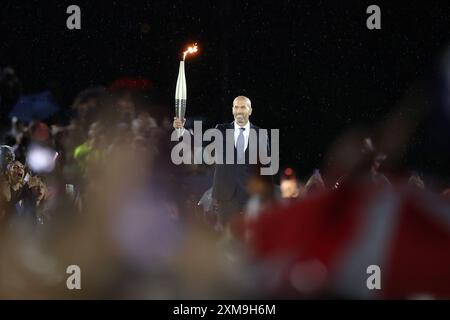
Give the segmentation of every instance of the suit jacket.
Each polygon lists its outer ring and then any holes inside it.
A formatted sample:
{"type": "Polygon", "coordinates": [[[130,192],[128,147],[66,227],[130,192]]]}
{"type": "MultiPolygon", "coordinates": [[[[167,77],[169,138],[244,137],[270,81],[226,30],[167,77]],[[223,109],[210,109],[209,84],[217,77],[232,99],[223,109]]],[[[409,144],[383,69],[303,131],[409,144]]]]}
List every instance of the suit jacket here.
{"type": "MultiPolygon", "coordinates": [[[[230,123],[223,124],[219,124],[215,127],[222,132],[224,138],[223,141],[223,164],[217,164],[216,162],[212,191],[212,198],[219,201],[230,201],[234,199],[238,196],[242,199],[243,196],[248,198],[247,187],[247,183],[252,175],[259,175],[260,173],[261,164],[258,157],[257,164],[249,164],[250,139],[247,147],[245,151],[245,164],[237,164],[237,154],[236,147],[234,147],[234,164],[226,164],[226,130],[230,129],[234,131],[234,122],[230,123]]],[[[250,129],[254,129],[256,133],[258,145],[256,150],[259,150],[260,128],[250,123],[250,129]]],[[[265,143],[268,152],[270,152],[269,141],[265,143]]],[[[232,137],[234,146],[234,133],[232,137]]]]}

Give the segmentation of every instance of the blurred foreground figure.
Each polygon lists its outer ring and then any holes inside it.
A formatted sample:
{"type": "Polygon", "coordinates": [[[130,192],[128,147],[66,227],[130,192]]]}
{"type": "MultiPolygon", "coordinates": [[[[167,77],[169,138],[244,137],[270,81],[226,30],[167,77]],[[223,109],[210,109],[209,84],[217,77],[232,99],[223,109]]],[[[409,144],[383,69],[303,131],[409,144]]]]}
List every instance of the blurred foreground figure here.
{"type": "Polygon", "coordinates": [[[437,196],[425,193],[409,187],[392,188],[385,186],[374,186],[368,181],[364,184],[349,181],[339,189],[306,199],[287,208],[283,207],[262,214],[258,220],[249,226],[250,243],[256,256],[274,267],[271,274],[281,274],[281,280],[273,284],[272,294],[276,297],[331,297],[364,299],[369,298],[402,298],[411,299],[423,297],[436,298],[450,298],[450,205],[437,196]],[[370,275],[367,268],[374,265],[380,267],[380,290],[370,290],[368,286],[370,275]]]}
{"type": "Polygon", "coordinates": [[[379,171],[381,164],[387,157],[386,155],[377,151],[373,144],[371,138],[364,138],[363,145],[361,151],[361,158],[357,167],[352,170],[351,175],[345,175],[338,179],[333,188],[338,189],[349,180],[357,180],[361,182],[369,182],[375,186],[389,186],[391,185],[388,179],[381,173],[379,171]]]}
{"type": "Polygon", "coordinates": [[[319,170],[317,169],[316,169],[313,174],[307,182],[305,186],[305,195],[314,195],[325,191],[326,189],[325,185],[319,170]]]}
{"type": "Polygon", "coordinates": [[[450,200],[450,188],[446,189],[442,192],[442,195],[445,199],[450,200]]]}
{"type": "Polygon", "coordinates": [[[301,197],[302,195],[302,188],[298,180],[297,179],[295,172],[292,168],[286,168],[283,173],[283,174],[280,178],[280,186],[281,198],[286,199],[296,199],[301,197]]]}
{"type": "Polygon", "coordinates": [[[6,173],[7,167],[9,164],[10,163],[15,160],[15,157],[13,149],[10,146],[6,145],[1,145],[0,148],[0,163],[2,174],[2,175],[6,173]]]}
{"type": "Polygon", "coordinates": [[[415,174],[413,174],[409,177],[408,181],[408,185],[412,188],[416,188],[418,190],[425,190],[425,186],[424,182],[419,175],[415,174]]]}

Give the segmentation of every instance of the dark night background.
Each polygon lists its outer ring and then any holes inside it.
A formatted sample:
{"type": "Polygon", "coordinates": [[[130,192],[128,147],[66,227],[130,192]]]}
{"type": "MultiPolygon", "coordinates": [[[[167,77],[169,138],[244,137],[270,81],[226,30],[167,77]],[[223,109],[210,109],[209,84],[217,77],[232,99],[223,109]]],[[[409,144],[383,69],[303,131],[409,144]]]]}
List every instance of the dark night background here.
{"type": "MultiPolygon", "coordinates": [[[[107,85],[121,76],[143,76],[152,80],[162,102],[166,104],[168,116],[173,117],[173,99],[180,52],[188,43],[198,42],[201,52],[187,63],[188,101],[187,115],[206,115],[213,123],[231,121],[231,104],[234,97],[240,94],[248,95],[252,100],[254,111],[252,121],[260,127],[281,129],[281,166],[291,165],[297,168],[302,176],[310,175],[312,169],[321,165],[326,151],[337,136],[350,127],[362,125],[374,126],[392,110],[411,86],[417,83],[432,84],[437,60],[450,40],[450,5],[448,1],[393,2],[351,1],[340,2],[322,1],[148,1],[144,2],[124,1],[2,1],[0,10],[1,48],[0,66],[12,65],[22,80],[24,94],[51,88],[62,106],[68,106],[77,92],[92,85],[107,85]],[[366,7],[371,4],[380,5],[382,13],[382,30],[369,31],[366,27],[366,7]],[[81,30],[67,30],[66,25],[66,7],[74,3],[81,7],[81,30]]],[[[439,154],[428,155],[421,150],[426,140],[426,130],[422,127],[412,141],[412,146],[403,159],[405,167],[428,171],[446,172],[448,165],[439,154]]]]}

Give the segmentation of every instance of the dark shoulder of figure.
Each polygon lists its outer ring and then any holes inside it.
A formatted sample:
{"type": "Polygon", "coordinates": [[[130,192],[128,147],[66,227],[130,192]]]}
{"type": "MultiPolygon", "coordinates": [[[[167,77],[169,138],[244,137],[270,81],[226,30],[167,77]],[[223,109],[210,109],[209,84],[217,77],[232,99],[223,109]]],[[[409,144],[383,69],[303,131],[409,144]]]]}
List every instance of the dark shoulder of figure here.
{"type": "Polygon", "coordinates": [[[227,124],[225,123],[220,123],[222,124],[217,124],[215,128],[216,129],[222,130],[226,129],[227,124]]]}

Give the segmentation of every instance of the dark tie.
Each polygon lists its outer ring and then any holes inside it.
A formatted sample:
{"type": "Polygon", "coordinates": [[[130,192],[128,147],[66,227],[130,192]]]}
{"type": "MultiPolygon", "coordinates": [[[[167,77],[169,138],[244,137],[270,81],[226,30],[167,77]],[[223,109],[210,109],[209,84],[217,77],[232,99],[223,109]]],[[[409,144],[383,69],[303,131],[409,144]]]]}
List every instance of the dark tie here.
{"type": "Polygon", "coordinates": [[[238,163],[244,163],[245,161],[245,143],[244,136],[243,131],[244,133],[245,128],[239,128],[240,130],[237,140],[236,146],[237,150],[237,157],[238,163]]]}

